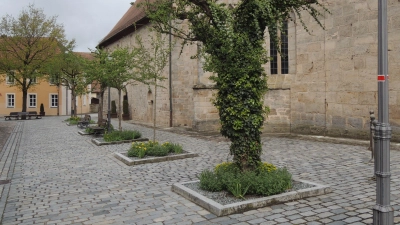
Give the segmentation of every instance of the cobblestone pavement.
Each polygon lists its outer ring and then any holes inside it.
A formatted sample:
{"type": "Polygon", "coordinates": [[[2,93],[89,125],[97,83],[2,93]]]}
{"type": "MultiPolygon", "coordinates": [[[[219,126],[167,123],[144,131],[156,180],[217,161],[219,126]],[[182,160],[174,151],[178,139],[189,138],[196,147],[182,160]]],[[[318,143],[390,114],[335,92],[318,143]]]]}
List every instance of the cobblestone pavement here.
{"type": "Polygon", "coordinates": [[[12,121],[0,121],[0,150],[2,149],[6,142],[8,138],[12,132],[16,124],[16,122],[12,121]]]}
{"type": "MultiPolygon", "coordinates": [[[[201,138],[173,132],[157,131],[157,139],[162,142],[167,141],[179,143],[188,151],[200,153],[199,157],[153,164],[147,164],[128,167],[113,157],[112,153],[117,151],[124,152],[129,148],[129,144],[98,146],[91,143],[91,136],[79,136],[77,126],[67,126],[60,121],[68,117],[46,117],[40,120],[24,121],[23,131],[8,198],[2,221],[4,225],[17,224],[193,224],[372,224],[372,208],[375,204],[375,182],[370,179],[373,173],[373,165],[368,163],[370,154],[365,147],[283,138],[270,137],[263,138],[263,160],[271,162],[279,166],[286,166],[295,177],[331,186],[333,192],[329,194],[222,217],[217,217],[205,210],[171,191],[171,184],[181,182],[194,180],[202,170],[227,160],[228,156],[229,143],[220,138],[201,138]]],[[[400,225],[400,164],[400,151],[391,151],[392,171],[392,205],[395,209],[395,223],[400,225]]],[[[142,132],[143,137],[152,138],[152,129],[123,122],[123,127],[127,129],[136,129],[142,132]]]]}

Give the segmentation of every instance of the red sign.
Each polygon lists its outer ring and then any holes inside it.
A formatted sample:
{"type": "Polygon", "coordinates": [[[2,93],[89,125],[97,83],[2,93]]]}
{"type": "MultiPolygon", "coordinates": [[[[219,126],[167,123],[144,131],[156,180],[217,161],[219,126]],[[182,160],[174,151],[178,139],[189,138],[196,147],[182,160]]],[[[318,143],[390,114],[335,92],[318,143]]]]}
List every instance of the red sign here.
{"type": "Polygon", "coordinates": [[[384,76],[386,75],[378,75],[378,82],[383,82],[386,80],[386,76],[388,80],[389,79],[389,75],[384,76]]]}

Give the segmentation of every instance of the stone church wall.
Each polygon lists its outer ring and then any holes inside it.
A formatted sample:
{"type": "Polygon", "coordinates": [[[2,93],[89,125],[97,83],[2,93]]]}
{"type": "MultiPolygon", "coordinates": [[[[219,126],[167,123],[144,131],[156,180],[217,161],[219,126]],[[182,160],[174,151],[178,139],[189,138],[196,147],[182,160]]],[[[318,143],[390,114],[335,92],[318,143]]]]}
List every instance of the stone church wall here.
{"type": "MultiPolygon", "coordinates": [[[[366,138],[369,131],[369,111],[374,110],[377,117],[377,7],[378,2],[374,0],[325,0],[321,1],[331,13],[326,12],[321,20],[325,30],[318,25],[310,16],[304,13],[302,17],[310,32],[305,31],[297,17],[288,23],[289,57],[289,74],[270,74],[270,66],[268,62],[264,67],[267,74],[269,91],[265,94],[264,102],[271,110],[265,121],[264,133],[291,133],[324,135],[346,137],[366,138]]],[[[173,126],[183,126],[201,131],[214,131],[219,129],[218,112],[212,104],[213,95],[216,91],[209,79],[211,73],[203,71],[201,60],[189,58],[197,52],[199,47],[195,44],[184,47],[182,55],[180,43],[176,43],[172,58],[173,126]]],[[[394,139],[400,139],[400,68],[400,2],[396,0],[388,0],[390,97],[390,122],[394,131],[394,139]]],[[[154,98],[154,87],[144,85],[138,84],[128,86],[127,91],[133,120],[141,123],[152,124],[152,113],[154,98]]],[[[157,94],[157,126],[168,127],[169,123],[168,65],[163,74],[167,79],[160,83],[164,88],[159,88],[157,94]]],[[[133,46],[135,40],[132,33],[108,47],[125,46],[133,46]]],[[[150,35],[147,27],[142,27],[136,33],[145,40],[150,35]]],[[[269,39],[267,35],[265,45],[269,48],[269,39]]]]}

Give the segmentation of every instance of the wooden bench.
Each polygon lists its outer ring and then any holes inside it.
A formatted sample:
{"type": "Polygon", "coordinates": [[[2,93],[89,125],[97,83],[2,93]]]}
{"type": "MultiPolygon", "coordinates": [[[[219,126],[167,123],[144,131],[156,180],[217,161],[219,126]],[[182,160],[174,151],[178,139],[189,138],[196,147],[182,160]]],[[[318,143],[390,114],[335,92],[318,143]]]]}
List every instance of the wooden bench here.
{"type": "Polygon", "coordinates": [[[39,113],[38,115],[36,111],[29,111],[28,113],[29,119],[32,117],[36,117],[36,119],[41,119],[42,118],[40,114],[39,113]]]}
{"type": "Polygon", "coordinates": [[[82,117],[80,121],[78,121],[77,126],[80,128],[84,128],[88,127],[88,124],[89,126],[91,120],[91,116],[88,114],[87,113],[83,119],[82,117]]]}
{"type": "Polygon", "coordinates": [[[89,127],[91,130],[90,134],[97,135],[104,134],[104,133],[108,126],[108,121],[105,119],[104,119],[100,122],[99,126],[93,126],[89,127]]]}
{"type": "Polygon", "coordinates": [[[11,118],[16,118],[18,121],[19,117],[18,112],[10,112],[10,115],[9,116],[5,116],[5,120],[8,120],[6,119],[11,120],[11,118]]]}
{"type": "Polygon", "coordinates": [[[28,112],[11,112],[9,116],[5,116],[5,120],[11,120],[11,118],[14,118],[18,120],[18,119],[22,119],[23,116],[27,117],[29,119],[33,118],[31,117],[36,117],[36,119],[40,119],[42,118],[41,115],[37,114],[37,112],[35,111],[32,111],[28,112]]]}

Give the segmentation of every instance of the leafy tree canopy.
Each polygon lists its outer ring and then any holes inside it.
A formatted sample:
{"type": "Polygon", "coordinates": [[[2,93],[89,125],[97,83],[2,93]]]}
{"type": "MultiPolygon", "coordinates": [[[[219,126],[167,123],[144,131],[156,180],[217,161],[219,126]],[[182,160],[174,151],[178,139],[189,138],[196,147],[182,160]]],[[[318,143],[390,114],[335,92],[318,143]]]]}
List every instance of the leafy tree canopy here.
{"type": "Polygon", "coordinates": [[[23,92],[23,111],[26,111],[26,105],[27,92],[30,87],[35,84],[33,80],[39,81],[43,74],[43,69],[47,63],[53,60],[54,56],[60,52],[60,46],[64,46],[69,43],[65,38],[64,30],[63,26],[56,21],[57,17],[48,17],[44,14],[42,9],[35,8],[34,5],[29,5],[27,9],[22,10],[19,16],[15,18],[10,15],[3,16],[0,23],[0,74],[5,75],[10,75],[14,78],[15,86],[23,92]]]}
{"type": "Polygon", "coordinates": [[[230,149],[234,162],[243,170],[253,170],[259,165],[262,148],[261,143],[261,130],[267,110],[264,108],[262,98],[267,89],[266,77],[262,65],[268,61],[267,51],[263,48],[265,32],[268,32],[272,40],[279,44],[278,33],[279,29],[283,30],[283,22],[289,20],[294,12],[303,26],[307,29],[302,19],[301,11],[306,11],[322,26],[318,18],[325,9],[317,0],[240,0],[233,4],[225,4],[212,0],[155,0],[142,3],[147,15],[152,22],[154,27],[158,32],[170,34],[183,40],[183,44],[190,42],[198,41],[202,43],[202,51],[200,55],[206,59],[204,69],[218,75],[211,78],[215,81],[218,92],[215,97],[214,104],[218,108],[221,124],[221,134],[229,138],[232,142],[230,149]]]}

